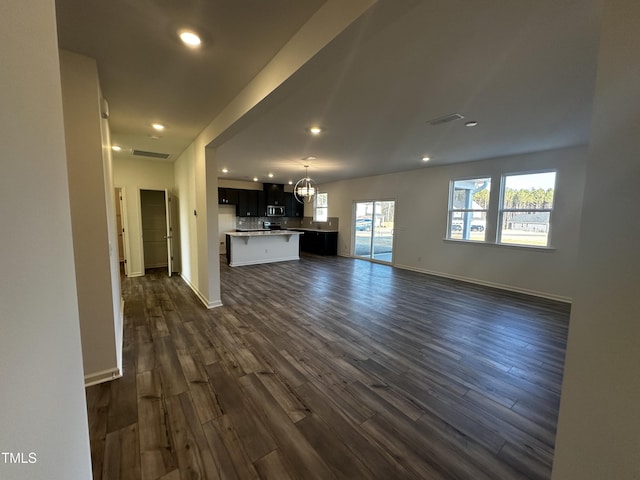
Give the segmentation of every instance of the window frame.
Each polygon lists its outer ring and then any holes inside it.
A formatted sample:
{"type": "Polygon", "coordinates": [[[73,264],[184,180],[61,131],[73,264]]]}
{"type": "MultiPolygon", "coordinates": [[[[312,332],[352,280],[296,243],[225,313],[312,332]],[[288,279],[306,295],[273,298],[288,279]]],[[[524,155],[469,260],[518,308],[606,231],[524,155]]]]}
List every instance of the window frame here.
{"type": "Polygon", "coordinates": [[[493,179],[491,175],[478,175],[474,176],[454,178],[450,180],[449,187],[449,194],[447,218],[446,237],[447,240],[456,241],[478,243],[490,243],[487,239],[488,227],[488,220],[490,212],[491,202],[491,184],[493,183],[493,179]],[[455,186],[456,182],[473,181],[477,181],[480,180],[488,180],[489,184],[489,197],[486,208],[482,209],[454,209],[455,186]],[[453,217],[454,213],[462,213],[460,214],[471,213],[473,217],[474,212],[479,212],[484,213],[485,220],[484,231],[484,239],[480,240],[468,238],[456,238],[452,237],[453,217]]]}
{"type": "Polygon", "coordinates": [[[318,192],[315,196],[314,200],[313,221],[316,222],[324,223],[328,221],[328,192],[318,192]],[[323,207],[318,205],[318,201],[320,196],[324,196],[325,200],[323,207]],[[319,209],[325,211],[324,219],[318,219],[320,218],[318,214],[319,209]]]}
{"type": "Polygon", "coordinates": [[[532,170],[512,172],[502,174],[500,178],[500,194],[497,215],[497,227],[495,243],[503,246],[533,248],[552,249],[553,212],[556,201],[557,169],[543,169],[541,170],[532,170]],[[528,175],[544,174],[545,173],[554,173],[553,196],[552,206],[549,208],[504,208],[507,178],[512,177],[528,175]],[[506,213],[532,213],[530,212],[541,213],[549,213],[546,245],[535,245],[520,243],[504,242],[502,238],[504,215],[506,213]]]}

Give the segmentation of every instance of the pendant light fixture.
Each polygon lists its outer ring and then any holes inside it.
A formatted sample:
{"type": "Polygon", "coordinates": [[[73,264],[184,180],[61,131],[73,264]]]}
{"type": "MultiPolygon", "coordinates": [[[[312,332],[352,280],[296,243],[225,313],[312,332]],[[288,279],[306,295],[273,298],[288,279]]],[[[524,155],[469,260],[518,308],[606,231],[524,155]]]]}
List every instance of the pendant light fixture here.
{"type": "Polygon", "coordinates": [[[301,178],[294,186],[294,196],[299,203],[311,203],[317,191],[317,186],[315,182],[308,176],[308,165],[305,165],[305,177],[301,178]]]}

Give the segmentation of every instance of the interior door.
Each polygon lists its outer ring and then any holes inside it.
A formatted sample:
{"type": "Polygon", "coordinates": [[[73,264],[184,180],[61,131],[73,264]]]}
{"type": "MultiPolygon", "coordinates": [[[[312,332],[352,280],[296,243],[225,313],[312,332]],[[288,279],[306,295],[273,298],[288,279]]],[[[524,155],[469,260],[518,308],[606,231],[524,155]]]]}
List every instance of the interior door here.
{"type": "Polygon", "coordinates": [[[171,268],[169,264],[168,245],[168,241],[170,221],[167,218],[167,205],[166,190],[146,190],[140,189],[141,213],[143,263],[144,269],[153,268],[171,268]]]}
{"type": "Polygon", "coordinates": [[[169,277],[171,277],[173,270],[173,229],[172,202],[172,198],[171,194],[169,190],[165,189],[165,200],[166,222],[166,233],[165,237],[167,246],[168,272],[169,277]]]}

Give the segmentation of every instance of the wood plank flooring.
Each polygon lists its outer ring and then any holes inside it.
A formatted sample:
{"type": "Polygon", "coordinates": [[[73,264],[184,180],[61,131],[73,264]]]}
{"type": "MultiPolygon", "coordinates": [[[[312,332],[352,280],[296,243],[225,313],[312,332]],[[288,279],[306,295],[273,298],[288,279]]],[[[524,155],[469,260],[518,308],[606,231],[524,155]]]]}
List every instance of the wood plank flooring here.
{"type": "Polygon", "coordinates": [[[125,302],[124,375],[122,379],[86,388],[94,479],[194,480],[198,479],[546,479],[550,477],[569,314],[569,305],[345,258],[304,256],[300,261],[231,268],[221,261],[222,307],[207,311],[179,277],[168,278],[162,270],[122,281],[125,302]]]}

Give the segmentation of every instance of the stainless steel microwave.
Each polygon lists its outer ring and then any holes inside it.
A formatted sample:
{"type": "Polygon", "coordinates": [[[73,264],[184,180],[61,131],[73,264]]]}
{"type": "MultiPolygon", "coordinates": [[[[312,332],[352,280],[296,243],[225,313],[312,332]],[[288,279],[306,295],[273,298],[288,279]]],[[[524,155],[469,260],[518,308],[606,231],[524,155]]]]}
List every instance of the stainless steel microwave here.
{"type": "Polygon", "coordinates": [[[267,207],[267,216],[285,216],[285,207],[283,206],[274,205],[270,205],[268,206],[267,207]]]}

